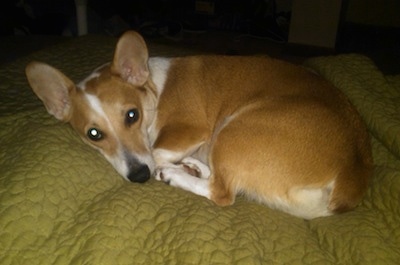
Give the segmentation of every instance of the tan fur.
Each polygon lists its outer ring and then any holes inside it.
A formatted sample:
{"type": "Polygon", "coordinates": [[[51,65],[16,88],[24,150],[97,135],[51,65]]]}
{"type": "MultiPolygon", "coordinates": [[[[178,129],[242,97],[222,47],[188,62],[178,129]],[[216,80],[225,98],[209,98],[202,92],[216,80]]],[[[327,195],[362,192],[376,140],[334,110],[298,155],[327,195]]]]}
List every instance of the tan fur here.
{"type": "Polygon", "coordinates": [[[270,58],[258,57],[198,56],[172,59],[161,95],[153,80],[154,76],[147,64],[148,56],[147,48],[143,40],[137,33],[129,32],[122,36],[118,43],[112,64],[99,70],[99,76],[87,81],[84,93],[95,95],[102,104],[103,111],[112,119],[104,120],[91,112],[80,90],[72,86],[72,82],[56,70],[34,63],[27,67],[27,76],[33,89],[44,102],[50,112],[58,118],[71,123],[84,139],[107,156],[115,155],[118,144],[131,154],[149,155],[153,157],[155,165],[151,170],[161,170],[159,176],[162,180],[168,172],[197,176],[193,183],[209,178],[209,193],[202,189],[198,192],[220,205],[231,205],[237,193],[242,192],[257,200],[295,215],[310,218],[346,211],[355,207],[360,202],[365,191],[372,171],[372,159],[368,133],[359,115],[341,92],[320,77],[303,68],[270,58]],[[210,168],[211,176],[204,176],[184,163],[180,169],[179,164],[185,157],[193,157],[210,168]],[[102,128],[109,137],[94,143],[86,139],[85,133],[92,125],[102,128]],[[127,109],[140,109],[141,118],[130,127],[120,121],[127,109]],[[44,82],[56,83],[67,96],[60,100],[55,100],[51,89],[44,82]],[[322,209],[307,214],[307,204],[315,198],[321,201],[322,209]],[[68,109],[55,102],[67,101],[68,109]],[[48,80],[43,76],[50,72],[48,80]]]}
{"type": "Polygon", "coordinates": [[[156,142],[154,148],[183,150],[194,142],[204,142],[211,147],[210,164],[213,170],[212,183],[212,199],[218,204],[227,205],[232,203],[237,190],[260,194],[262,197],[277,196],[290,200],[290,190],[295,187],[321,188],[333,180],[337,179],[329,207],[332,211],[341,211],[349,209],[358,204],[365,189],[372,164],[367,133],[354,109],[339,91],[322,79],[304,69],[277,60],[265,58],[231,57],[210,57],[177,58],[169,74],[168,82],[159,103],[160,112],[157,125],[161,128],[171,127],[171,130],[163,130],[161,135],[163,140],[156,142]],[[236,116],[219,134],[216,139],[212,139],[215,127],[224,122],[225,117],[236,116]],[[193,76],[200,77],[193,80],[193,76]]]}

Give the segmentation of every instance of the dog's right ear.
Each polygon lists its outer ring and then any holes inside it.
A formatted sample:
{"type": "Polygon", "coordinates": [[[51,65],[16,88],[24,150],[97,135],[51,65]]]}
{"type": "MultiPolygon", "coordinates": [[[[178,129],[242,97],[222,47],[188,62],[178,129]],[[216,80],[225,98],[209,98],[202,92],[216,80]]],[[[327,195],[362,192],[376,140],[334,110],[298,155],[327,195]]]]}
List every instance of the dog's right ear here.
{"type": "Polygon", "coordinates": [[[58,70],[44,63],[38,62],[32,62],[27,65],[25,70],[28,81],[35,94],[42,100],[48,112],[56,118],[62,121],[68,121],[70,116],[71,108],[70,93],[76,88],[73,82],[58,70]]]}

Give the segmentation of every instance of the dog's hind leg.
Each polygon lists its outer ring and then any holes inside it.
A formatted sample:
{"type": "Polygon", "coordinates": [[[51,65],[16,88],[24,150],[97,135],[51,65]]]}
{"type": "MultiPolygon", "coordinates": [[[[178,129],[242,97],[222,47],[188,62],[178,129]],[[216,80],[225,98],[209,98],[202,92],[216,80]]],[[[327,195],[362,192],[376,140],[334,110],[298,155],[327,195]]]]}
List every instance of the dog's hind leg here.
{"type": "Polygon", "coordinates": [[[210,189],[211,193],[210,195],[210,199],[220,206],[225,206],[232,205],[234,202],[236,194],[236,191],[232,189],[231,184],[232,183],[228,183],[229,181],[222,173],[218,172],[214,172],[212,176],[210,178],[211,183],[210,184],[210,189]]]}
{"type": "Polygon", "coordinates": [[[211,173],[209,167],[200,161],[192,157],[187,157],[183,159],[180,164],[181,164],[185,167],[188,168],[189,171],[195,171],[196,173],[190,175],[194,175],[197,177],[207,179],[209,178],[211,173]]]}

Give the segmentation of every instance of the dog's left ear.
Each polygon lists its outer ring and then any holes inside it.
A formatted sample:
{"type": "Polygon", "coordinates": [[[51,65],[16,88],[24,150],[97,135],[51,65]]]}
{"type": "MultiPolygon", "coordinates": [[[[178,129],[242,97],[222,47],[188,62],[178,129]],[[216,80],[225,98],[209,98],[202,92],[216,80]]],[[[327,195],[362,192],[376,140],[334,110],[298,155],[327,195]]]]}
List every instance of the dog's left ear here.
{"type": "Polygon", "coordinates": [[[145,42],[143,38],[137,32],[131,31],[126,31],[120,38],[117,44],[111,68],[112,73],[118,75],[126,81],[132,84],[138,86],[142,86],[147,80],[149,75],[148,64],[147,66],[148,56],[148,50],[145,42]]]}

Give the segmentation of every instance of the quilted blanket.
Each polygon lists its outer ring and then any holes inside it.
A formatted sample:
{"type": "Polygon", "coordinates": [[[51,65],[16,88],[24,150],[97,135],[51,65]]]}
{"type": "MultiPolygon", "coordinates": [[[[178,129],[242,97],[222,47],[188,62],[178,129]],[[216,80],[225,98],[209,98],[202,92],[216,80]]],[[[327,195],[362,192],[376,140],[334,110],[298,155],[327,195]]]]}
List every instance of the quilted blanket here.
{"type": "MultiPolygon", "coordinates": [[[[144,184],[128,183],[121,178],[100,154],[83,143],[68,125],[60,123],[50,116],[29,88],[24,75],[24,67],[30,60],[39,60],[54,65],[77,82],[97,66],[111,59],[115,40],[107,37],[87,36],[70,40],[7,64],[0,65],[0,264],[364,264],[399,264],[400,255],[400,76],[384,76],[369,58],[359,55],[344,55],[309,59],[305,65],[320,74],[344,91],[358,109],[368,126],[372,138],[374,159],[376,167],[368,192],[360,206],[353,211],[340,215],[306,221],[271,209],[240,197],[233,206],[221,208],[206,199],[153,180],[144,184]]],[[[185,55],[193,52],[159,45],[150,45],[150,55],[185,55]]]]}

